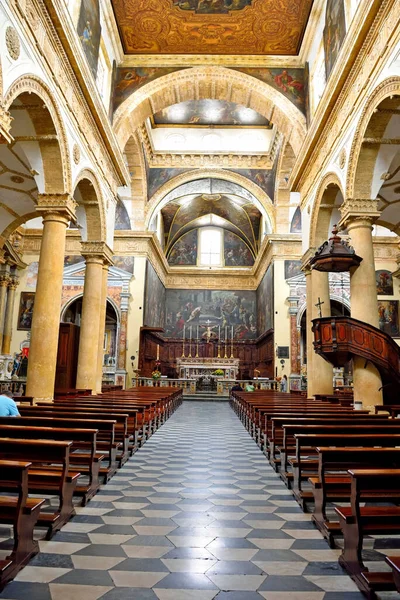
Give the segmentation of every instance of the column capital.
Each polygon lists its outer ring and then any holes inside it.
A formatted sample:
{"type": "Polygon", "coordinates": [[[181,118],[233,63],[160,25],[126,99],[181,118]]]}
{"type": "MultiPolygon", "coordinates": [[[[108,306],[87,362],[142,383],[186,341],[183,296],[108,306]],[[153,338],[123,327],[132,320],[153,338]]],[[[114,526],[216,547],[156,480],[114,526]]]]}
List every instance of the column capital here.
{"type": "Polygon", "coordinates": [[[81,242],[81,253],[87,262],[89,260],[97,260],[102,261],[104,267],[108,267],[113,264],[113,255],[112,251],[108,245],[104,242],[100,241],[87,241],[85,242],[81,242]]]}
{"type": "Polygon", "coordinates": [[[50,220],[52,216],[62,218],[66,220],[67,224],[71,219],[75,219],[75,210],[77,203],[71,195],[67,193],[52,193],[48,194],[38,194],[38,202],[36,209],[43,217],[44,220],[50,220]]]}
{"type": "Polygon", "coordinates": [[[0,287],[8,287],[8,285],[10,277],[8,273],[0,273],[0,287]]]}
{"type": "Polygon", "coordinates": [[[316,249],[315,247],[310,247],[303,255],[301,258],[301,264],[302,262],[301,269],[305,276],[310,275],[311,271],[311,267],[310,262],[314,255],[315,255],[316,249]]]}
{"type": "Polygon", "coordinates": [[[0,103],[0,144],[9,143],[13,142],[13,138],[10,133],[11,127],[11,123],[13,119],[9,111],[7,111],[3,104],[0,103]]]}
{"type": "Polygon", "coordinates": [[[339,209],[341,214],[341,219],[339,223],[339,229],[353,229],[356,227],[372,227],[376,220],[380,217],[381,213],[378,209],[378,199],[367,199],[347,198],[339,209]]]}
{"type": "Polygon", "coordinates": [[[9,289],[14,290],[16,290],[19,284],[19,279],[17,276],[11,275],[8,279],[8,280],[7,284],[9,289]]]}

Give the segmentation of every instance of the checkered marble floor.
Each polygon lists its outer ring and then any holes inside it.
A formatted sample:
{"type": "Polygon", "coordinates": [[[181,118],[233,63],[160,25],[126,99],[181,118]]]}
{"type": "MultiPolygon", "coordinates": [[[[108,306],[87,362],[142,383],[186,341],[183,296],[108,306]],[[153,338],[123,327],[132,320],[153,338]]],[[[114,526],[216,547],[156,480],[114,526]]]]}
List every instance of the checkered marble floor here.
{"type": "Polygon", "coordinates": [[[310,515],[304,515],[227,403],[185,402],[173,416],[129,461],[85,508],[77,508],[77,515],[52,540],[39,542],[41,551],[0,595],[1,599],[18,600],[213,600],[360,600],[364,597],[337,563],[338,550],[330,550],[310,521],[310,515]]]}

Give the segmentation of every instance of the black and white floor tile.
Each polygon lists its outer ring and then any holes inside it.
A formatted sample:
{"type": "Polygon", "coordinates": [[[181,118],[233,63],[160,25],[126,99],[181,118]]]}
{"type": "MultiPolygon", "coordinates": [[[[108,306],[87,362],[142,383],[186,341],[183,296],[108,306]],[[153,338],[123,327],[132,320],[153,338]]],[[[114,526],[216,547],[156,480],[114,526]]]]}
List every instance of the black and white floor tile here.
{"type": "MultiPolygon", "coordinates": [[[[130,460],[85,508],[77,508],[77,515],[50,541],[40,541],[40,552],[0,595],[3,600],[171,600],[360,600],[364,597],[336,561],[340,551],[330,549],[311,523],[309,514],[303,514],[291,495],[248,434],[227,403],[185,402],[172,417],[130,460]]],[[[376,549],[371,559],[384,556],[376,549]]]]}

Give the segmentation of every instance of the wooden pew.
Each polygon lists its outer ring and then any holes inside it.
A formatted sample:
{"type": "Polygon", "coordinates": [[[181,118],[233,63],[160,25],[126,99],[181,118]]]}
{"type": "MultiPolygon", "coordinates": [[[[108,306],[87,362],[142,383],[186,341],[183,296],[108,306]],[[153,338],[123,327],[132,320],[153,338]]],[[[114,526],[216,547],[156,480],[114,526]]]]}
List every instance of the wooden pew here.
{"type": "Polygon", "coordinates": [[[13,534],[14,542],[13,549],[10,555],[0,561],[0,592],[5,587],[39,550],[38,542],[33,537],[33,531],[40,513],[41,507],[45,503],[45,499],[32,498],[28,497],[28,470],[33,464],[28,461],[20,461],[0,460],[0,489],[9,486],[12,490],[12,495],[2,493],[0,497],[0,524],[13,525],[13,534]]]}
{"type": "MultiPolygon", "coordinates": [[[[82,498],[82,506],[86,506],[87,502],[96,494],[100,486],[99,478],[100,464],[105,455],[98,455],[96,444],[98,429],[90,429],[63,427],[64,428],[48,426],[33,426],[31,421],[26,421],[23,417],[13,419],[0,417],[0,437],[4,437],[16,439],[41,439],[63,441],[72,441],[69,466],[69,476],[72,477],[74,473],[85,471],[85,478],[79,478],[74,489],[74,496],[78,496],[82,498]],[[80,459],[75,458],[75,452],[82,452],[80,459]]],[[[57,470],[54,466],[52,470],[57,470]]]]}
{"type": "Polygon", "coordinates": [[[328,542],[331,548],[335,547],[335,536],[342,534],[339,522],[330,520],[327,516],[326,511],[327,503],[342,502],[349,502],[351,493],[351,481],[348,473],[349,469],[357,464],[364,466],[375,465],[373,454],[375,448],[380,447],[392,448],[400,446],[400,431],[399,434],[358,434],[349,436],[345,435],[316,435],[315,443],[322,445],[318,449],[318,475],[309,478],[314,498],[314,509],[312,520],[328,542]],[[358,448],[355,452],[345,453],[337,452],[335,447],[358,448]],[[371,450],[372,457],[370,462],[368,452],[356,453],[359,448],[371,450]],[[327,450],[327,446],[333,446],[327,450]]]}
{"type": "Polygon", "coordinates": [[[400,594],[400,557],[388,556],[385,559],[387,563],[391,567],[392,571],[393,580],[397,590],[400,594]]]}
{"type": "MultiPolygon", "coordinates": [[[[71,471],[69,467],[69,459],[72,442],[23,439],[14,439],[1,437],[0,442],[0,459],[9,460],[29,460],[32,464],[28,471],[28,493],[51,494],[59,498],[59,506],[57,511],[51,511],[41,510],[37,522],[37,526],[46,528],[47,532],[46,539],[50,539],[54,532],[60,528],[68,519],[76,513],[72,501],[73,493],[80,473],[71,471]]],[[[6,481],[2,481],[0,491],[13,492],[13,485],[6,481]]]]}
{"type": "MultiPolygon", "coordinates": [[[[382,469],[348,470],[351,477],[351,507],[336,507],[335,510],[338,515],[344,538],[344,547],[338,563],[348,572],[359,588],[369,600],[376,600],[378,591],[391,591],[397,589],[391,572],[370,572],[363,563],[362,552],[364,535],[370,535],[391,536],[400,534],[400,506],[387,506],[388,502],[398,503],[400,499],[400,469],[396,468],[382,469]],[[360,506],[366,496],[369,500],[368,506],[360,506]],[[371,497],[375,498],[371,506],[371,497]]],[[[374,449],[372,456],[381,455],[381,464],[394,465],[400,465],[396,454],[400,453],[400,449],[374,449]]],[[[365,452],[371,452],[368,448],[365,452]]]]}
{"type": "MultiPolygon", "coordinates": [[[[87,419],[67,419],[36,416],[17,417],[20,424],[36,427],[51,427],[73,429],[94,429],[98,430],[98,435],[102,440],[106,442],[106,448],[98,451],[96,447],[96,454],[99,460],[103,461],[106,464],[101,463],[99,470],[99,477],[106,483],[114,475],[118,468],[117,457],[117,452],[120,448],[121,444],[114,441],[115,435],[115,420],[87,419]]],[[[73,457],[73,465],[79,465],[80,473],[89,475],[90,471],[90,467],[88,461],[87,451],[85,452],[74,452],[73,457]]],[[[0,417],[0,424],[9,424],[9,417],[0,417]]],[[[91,448],[88,445],[87,449],[91,448]]]]}

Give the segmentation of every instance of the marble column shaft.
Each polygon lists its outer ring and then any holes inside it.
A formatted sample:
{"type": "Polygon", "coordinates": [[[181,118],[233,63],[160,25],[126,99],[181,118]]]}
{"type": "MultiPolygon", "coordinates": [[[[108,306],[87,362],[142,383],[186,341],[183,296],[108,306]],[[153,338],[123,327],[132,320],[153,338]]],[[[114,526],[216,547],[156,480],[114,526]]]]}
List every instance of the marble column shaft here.
{"type": "MultiPolygon", "coordinates": [[[[312,293],[312,319],[320,317],[320,310],[317,304],[320,299],[322,317],[327,317],[331,316],[330,292],[329,287],[329,273],[317,271],[314,268],[311,273],[312,285],[311,283],[312,293]]],[[[313,394],[333,394],[333,370],[332,366],[313,350],[313,386],[312,390],[313,394]]]]}
{"type": "Polygon", "coordinates": [[[104,352],[104,340],[106,316],[107,300],[107,292],[108,274],[109,264],[103,264],[102,271],[102,286],[101,303],[99,323],[98,353],[97,360],[97,367],[96,390],[97,393],[101,393],[102,387],[104,352]]]}
{"type": "Polygon", "coordinates": [[[307,358],[307,397],[311,399],[313,391],[313,377],[314,373],[313,368],[313,361],[315,356],[313,344],[312,322],[312,287],[311,270],[305,267],[304,271],[306,282],[306,336],[307,358]]]}
{"type": "Polygon", "coordinates": [[[12,332],[12,328],[14,311],[15,299],[15,295],[16,289],[18,285],[18,278],[11,276],[11,277],[8,283],[8,289],[6,307],[5,311],[4,326],[2,340],[2,354],[10,354],[11,346],[12,332]]]}

